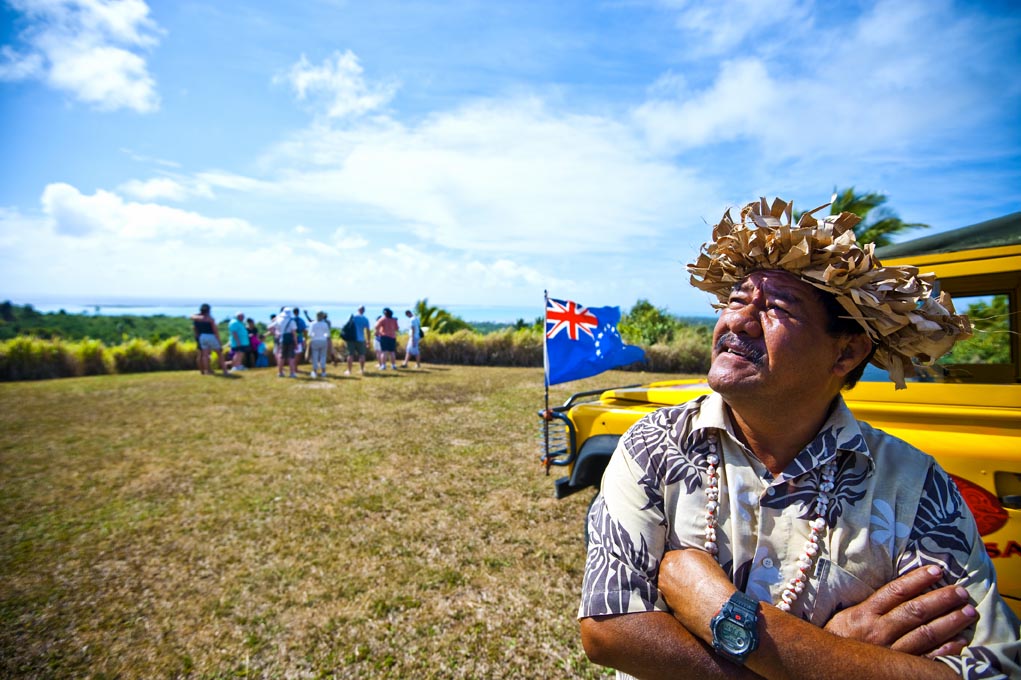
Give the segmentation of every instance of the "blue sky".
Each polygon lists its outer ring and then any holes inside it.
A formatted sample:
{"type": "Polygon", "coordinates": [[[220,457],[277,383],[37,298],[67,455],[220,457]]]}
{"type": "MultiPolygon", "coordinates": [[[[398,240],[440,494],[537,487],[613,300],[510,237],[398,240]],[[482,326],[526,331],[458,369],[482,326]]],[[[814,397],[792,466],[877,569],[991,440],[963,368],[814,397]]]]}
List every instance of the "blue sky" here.
{"type": "Polygon", "coordinates": [[[708,314],[708,298],[689,287],[684,269],[726,207],[777,194],[804,210],[828,201],[835,186],[885,192],[902,219],[932,225],[903,238],[950,229],[1021,210],[1021,7],[1015,2],[893,1],[889,2],[733,1],[390,2],[217,0],[0,0],[0,259],[0,297],[30,302],[43,296],[365,302],[518,305],[541,304],[542,290],[586,304],[629,306],[642,297],[677,314],[708,314]]]}

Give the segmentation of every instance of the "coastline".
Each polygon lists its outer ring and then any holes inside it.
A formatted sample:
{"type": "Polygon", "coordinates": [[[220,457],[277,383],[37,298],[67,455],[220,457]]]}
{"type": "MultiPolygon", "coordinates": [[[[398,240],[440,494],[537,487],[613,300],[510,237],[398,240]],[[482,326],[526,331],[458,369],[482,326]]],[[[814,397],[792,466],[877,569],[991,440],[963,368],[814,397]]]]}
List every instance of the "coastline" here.
{"type": "MultiPolygon", "coordinates": [[[[58,313],[62,310],[69,314],[82,314],[100,316],[115,316],[119,315],[187,317],[195,313],[202,302],[208,302],[212,308],[213,316],[218,319],[228,318],[240,311],[257,320],[266,322],[281,308],[281,303],[262,300],[243,301],[213,298],[208,300],[168,299],[163,300],[119,298],[49,298],[41,296],[35,300],[12,299],[11,303],[19,306],[30,305],[40,313],[58,313]]],[[[444,309],[468,322],[514,323],[520,318],[530,323],[544,314],[541,301],[533,306],[476,305],[429,303],[444,309]]],[[[390,307],[402,319],[404,309],[414,309],[414,302],[397,303],[294,301],[286,303],[289,308],[296,306],[314,316],[317,311],[324,310],[332,321],[345,319],[359,306],[364,304],[367,316],[378,316],[384,307],[390,307]]]]}
{"type": "MultiPolygon", "coordinates": [[[[202,302],[208,302],[212,308],[213,315],[218,321],[231,318],[239,311],[259,322],[268,322],[281,306],[279,302],[260,300],[235,300],[211,298],[197,302],[189,298],[146,299],[118,298],[99,296],[78,298],[39,296],[34,300],[10,299],[11,303],[19,306],[30,305],[40,313],[58,313],[62,310],[68,314],[80,314],[94,316],[161,316],[186,318],[195,313],[202,302]]],[[[530,324],[545,314],[541,301],[533,306],[449,304],[431,303],[470,323],[514,324],[520,319],[530,324]]],[[[374,318],[379,315],[384,307],[390,307],[403,322],[405,309],[414,309],[414,302],[406,303],[308,302],[296,301],[287,305],[292,308],[296,306],[314,316],[319,309],[325,311],[332,322],[342,322],[359,306],[364,304],[367,316],[374,318]]],[[[684,314],[671,315],[689,324],[714,325],[716,320],[714,316],[697,316],[684,314]]],[[[621,306],[622,315],[628,311],[627,307],[621,306]]]]}

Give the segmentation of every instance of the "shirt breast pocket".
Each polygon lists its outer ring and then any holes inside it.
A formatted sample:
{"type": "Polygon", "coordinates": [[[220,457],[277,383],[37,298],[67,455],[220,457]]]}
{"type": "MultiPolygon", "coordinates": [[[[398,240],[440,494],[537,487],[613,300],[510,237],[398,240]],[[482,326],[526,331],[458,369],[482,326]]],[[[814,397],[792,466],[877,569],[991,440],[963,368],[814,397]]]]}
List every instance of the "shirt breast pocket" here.
{"type": "Polygon", "coordinates": [[[827,559],[819,558],[817,565],[815,580],[817,584],[815,601],[810,604],[810,620],[815,626],[823,627],[835,613],[861,603],[876,591],[872,587],[848,571],[827,559]]]}

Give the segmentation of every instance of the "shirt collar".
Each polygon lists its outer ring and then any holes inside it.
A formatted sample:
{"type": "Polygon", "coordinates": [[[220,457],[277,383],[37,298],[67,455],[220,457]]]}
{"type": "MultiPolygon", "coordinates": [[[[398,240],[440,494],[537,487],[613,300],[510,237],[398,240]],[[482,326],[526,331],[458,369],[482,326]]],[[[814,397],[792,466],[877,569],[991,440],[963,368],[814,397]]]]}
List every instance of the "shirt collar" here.
{"type": "MultiPolygon", "coordinates": [[[[781,476],[787,478],[797,476],[824,463],[835,456],[838,451],[844,451],[865,457],[870,473],[874,467],[874,460],[856,419],[839,394],[827,419],[814,439],[798,455],[781,476]]],[[[727,433],[732,440],[739,445],[725,402],[719,394],[712,392],[702,402],[698,414],[693,418],[691,432],[685,444],[687,449],[699,431],[711,428],[727,433]]]]}

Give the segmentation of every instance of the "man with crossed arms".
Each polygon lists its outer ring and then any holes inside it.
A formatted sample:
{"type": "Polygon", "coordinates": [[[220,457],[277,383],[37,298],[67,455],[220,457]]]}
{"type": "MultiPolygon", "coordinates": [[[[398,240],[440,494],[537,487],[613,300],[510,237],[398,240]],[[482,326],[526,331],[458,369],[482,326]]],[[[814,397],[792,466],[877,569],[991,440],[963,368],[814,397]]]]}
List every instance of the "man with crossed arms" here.
{"type": "Polygon", "coordinates": [[[949,296],[931,297],[935,277],[919,276],[915,268],[885,268],[853,238],[856,216],[846,213],[817,221],[810,212],[791,225],[792,204],[762,199],[743,208],[739,224],[726,213],[691,271],[693,285],[718,295],[720,309],[708,382],[714,393],[681,406],[662,409],[638,421],[622,438],[610,462],[589,519],[591,536],[579,618],[585,651],[595,662],[617,668],[619,677],[919,678],[1020,678],[1018,622],[997,591],[994,571],[971,515],[952,481],[930,456],[852,417],[839,392],[855,383],[868,361],[886,369],[901,388],[913,358],[934,361],[971,330],[967,318],[955,315],[949,296]]]}

